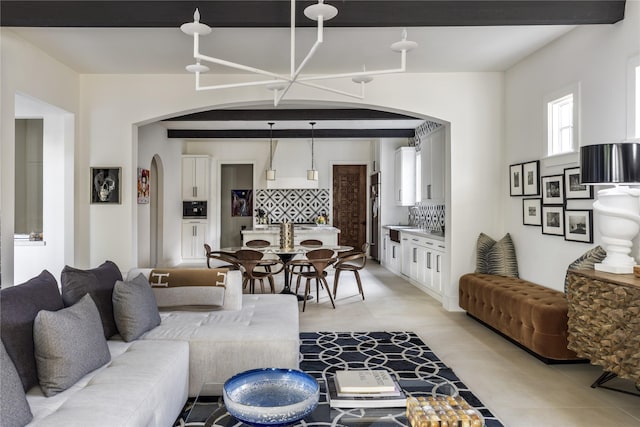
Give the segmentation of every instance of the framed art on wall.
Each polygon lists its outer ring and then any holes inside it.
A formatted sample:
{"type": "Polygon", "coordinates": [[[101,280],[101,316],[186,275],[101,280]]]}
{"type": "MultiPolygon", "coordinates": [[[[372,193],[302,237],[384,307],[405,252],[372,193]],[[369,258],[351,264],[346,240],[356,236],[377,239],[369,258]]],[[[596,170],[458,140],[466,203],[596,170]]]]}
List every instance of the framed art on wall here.
{"type": "Polygon", "coordinates": [[[564,175],[554,175],[552,176],[548,176],[542,177],[542,203],[545,205],[560,205],[564,203],[564,175]]]}
{"type": "Polygon", "coordinates": [[[91,204],[119,204],[121,201],[121,187],[120,183],[121,177],[121,167],[90,167],[91,179],[91,204]]]}
{"type": "Polygon", "coordinates": [[[231,190],[232,202],[231,204],[232,208],[232,216],[242,216],[244,217],[249,216],[253,216],[253,190],[231,190]]]}
{"type": "Polygon", "coordinates": [[[564,216],[563,212],[564,210],[562,206],[542,206],[542,234],[556,235],[563,236],[564,234],[564,216]]]}
{"type": "Polygon", "coordinates": [[[535,161],[529,162],[522,164],[523,190],[523,195],[539,195],[540,190],[539,185],[539,161],[535,161]]]}
{"type": "Polygon", "coordinates": [[[592,209],[585,209],[581,210],[565,210],[565,240],[582,242],[587,243],[593,243],[593,232],[592,209]]]}
{"type": "Polygon", "coordinates": [[[137,187],[137,200],[138,204],[148,204],[150,200],[150,182],[149,184],[150,170],[142,168],[138,168],[137,187]]]}
{"type": "Polygon", "coordinates": [[[510,166],[509,170],[510,172],[510,196],[520,196],[523,194],[522,171],[522,164],[515,164],[510,166]]]}
{"type": "Polygon", "coordinates": [[[541,208],[541,198],[530,198],[528,199],[523,199],[523,225],[540,226],[542,225],[541,208]]]}
{"type": "Polygon", "coordinates": [[[564,173],[565,195],[566,199],[593,199],[593,186],[587,185],[582,185],[580,177],[580,167],[564,168],[564,173]]]}

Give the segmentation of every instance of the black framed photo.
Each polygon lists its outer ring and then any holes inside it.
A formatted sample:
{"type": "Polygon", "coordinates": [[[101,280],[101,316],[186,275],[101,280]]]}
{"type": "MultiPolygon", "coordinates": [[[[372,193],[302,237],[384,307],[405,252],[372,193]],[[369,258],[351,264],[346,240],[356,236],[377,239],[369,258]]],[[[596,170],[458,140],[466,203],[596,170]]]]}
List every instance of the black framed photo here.
{"type": "Polygon", "coordinates": [[[583,209],[581,210],[565,210],[565,240],[589,243],[593,243],[593,209],[583,209]]]}
{"type": "Polygon", "coordinates": [[[564,212],[563,206],[542,206],[542,234],[555,235],[564,236],[564,212]]]}
{"type": "Polygon", "coordinates": [[[527,199],[523,199],[523,225],[540,226],[542,225],[541,202],[541,198],[529,198],[527,199]]]}
{"type": "Polygon", "coordinates": [[[564,204],[564,175],[555,175],[551,176],[546,176],[542,177],[542,203],[545,205],[559,205],[564,204]]]}
{"type": "Polygon", "coordinates": [[[91,190],[90,199],[92,204],[117,204],[121,203],[121,167],[90,167],[91,179],[91,190]]]}
{"type": "Polygon", "coordinates": [[[522,164],[512,164],[509,169],[510,173],[510,196],[519,196],[523,195],[522,167],[522,164]]]}
{"type": "Polygon", "coordinates": [[[540,191],[539,184],[540,181],[539,176],[539,161],[536,160],[531,162],[523,163],[522,166],[523,188],[523,195],[527,196],[528,195],[532,196],[539,195],[540,191]]]}
{"type": "Polygon", "coordinates": [[[564,168],[564,173],[565,195],[566,199],[593,199],[593,186],[588,185],[584,185],[581,183],[580,172],[580,167],[564,168]]]}

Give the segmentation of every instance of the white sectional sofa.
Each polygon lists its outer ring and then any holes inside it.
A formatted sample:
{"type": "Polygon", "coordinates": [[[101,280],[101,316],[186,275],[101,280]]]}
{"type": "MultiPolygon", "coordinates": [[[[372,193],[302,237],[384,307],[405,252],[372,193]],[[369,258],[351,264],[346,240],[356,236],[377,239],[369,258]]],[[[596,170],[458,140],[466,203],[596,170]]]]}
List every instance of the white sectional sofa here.
{"type": "MultiPolygon", "coordinates": [[[[20,408],[7,390],[10,381],[6,379],[7,366],[13,363],[19,376],[18,383],[27,375],[23,362],[29,357],[17,357],[15,353],[24,354],[30,343],[27,339],[20,344],[10,343],[12,334],[17,330],[28,332],[39,309],[54,311],[63,309],[62,301],[54,301],[52,276],[46,272],[11,291],[1,290],[2,339],[9,362],[3,357],[0,426],[99,426],[110,427],[172,426],[189,396],[197,395],[203,383],[215,383],[220,393],[224,382],[231,376],[244,370],[262,367],[298,368],[299,346],[298,301],[293,295],[242,295],[241,272],[229,271],[224,289],[224,303],[217,309],[160,311],[160,324],[145,332],[135,340],[126,343],[120,335],[110,336],[107,341],[111,361],[85,375],[68,388],[50,397],[45,397],[41,383],[26,387],[26,400],[33,419],[29,422],[11,421],[20,408]],[[29,299],[26,309],[16,307],[29,299]],[[36,299],[24,296],[36,294],[42,296],[36,299]],[[43,291],[42,283],[47,282],[48,291],[43,291]]],[[[142,274],[148,278],[151,269],[135,269],[126,274],[125,284],[142,274]]],[[[113,280],[102,269],[106,264],[90,271],[104,283],[113,280]]],[[[103,319],[103,328],[107,330],[98,293],[89,291],[103,319]]]]}

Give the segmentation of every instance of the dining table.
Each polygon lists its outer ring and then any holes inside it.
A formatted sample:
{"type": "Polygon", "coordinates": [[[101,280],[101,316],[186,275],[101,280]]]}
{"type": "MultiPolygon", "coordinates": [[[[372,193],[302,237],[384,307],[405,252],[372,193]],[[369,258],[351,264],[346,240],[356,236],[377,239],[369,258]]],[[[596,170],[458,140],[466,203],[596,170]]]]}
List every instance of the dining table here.
{"type": "MultiPolygon", "coordinates": [[[[255,250],[267,254],[274,254],[286,265],[294,259],[298,255],[305,255],[308,251],[320,249],[330,249],[337,253],[350,251],[354,249],[352,246],[342,245],[316,245],[312,246],[302,245],[297,245],[287,248],[280,247],[279,245],[271,245],[273,246],[255,247],[249,247],[245,246],[239,247],[231,247],[221,248],[220,251],[228,252],[232,254],[237,251],[243,249],[255,250]]],[[[297,296],[298,300],[304,300],[303,296],[297,294],[291,290],[289,269],[284,267],[284,287],[280,294],[292,294],[297,296]]]]}

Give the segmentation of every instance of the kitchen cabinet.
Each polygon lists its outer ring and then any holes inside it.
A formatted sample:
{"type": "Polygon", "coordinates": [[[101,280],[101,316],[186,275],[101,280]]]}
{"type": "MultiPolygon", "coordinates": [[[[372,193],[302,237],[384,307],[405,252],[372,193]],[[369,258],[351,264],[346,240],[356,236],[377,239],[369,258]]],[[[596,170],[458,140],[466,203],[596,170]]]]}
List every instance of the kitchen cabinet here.
{"type": "Polygon", "coordinates": [[[411,266],[413,265],[414,255],[413,250],[413,246],[410,244],[409,239],[406,234],[403,233],[401,239],[401,249],[402,253],[401,258],[401,273],[406,276],[410,276],[411,270],[411,266]]]}
{"type": "Polygon", "coordinates": [[[192,201],[197,200],[201,201],[208,200],[209,196],[208,186],[209,178],[209,156],[193,155],[182,156],[182,195],[183,201],[192,201]]]}
{"type": "Polygon", "coordinates": [[[389,258],[388,269],[393,272],[397,274],[401,274],[401,244],[393,241],[389,239],[389,246],[388,244],[389,254],[389,258]]]}
{"type": "Polygon", "coordinates": [[[206,220],[185,220],[182,224],[182,239],[181,254],[183,260],[196,260],[205,259],[204,245],[208,240],[208,225],[206,220]]]}
{"type": "Polygon", "coordinates": [[[413,206],[415,203],[416,184],[415,180],[416,168],[416,152],[414,147],[401,147],[396,150],[395,155],[394,186],[394,196],[395,204],[401,206],[413,206]]]}
{"type": "Polygon", "coordinates": [[[411,282],[424,290],[431,295],[438,299],[441,299],[442,293],[442,273],[446,252],[444,242],[439,240],[423,236],[421,233],[409,232],[401,232],[402,237],[401,239],[403,262],[402,274],[408,277],[411,282]]]}
{"type": "Polygon", "coordinates": [[[383,267],[387,267],[389,261],[387,248],[389,247],[390,238],[389,231],[388,229],[383,227],[382,229],[383,233],[382,240],[382,246],[380,249],[380,263],[383,267]]]}
{"type": "Polygon", "coordinates": [[[421,140],[421,146],[420,154],[421,186],[421,201],[426,202],[431,202],[444,203],[445,195],[445,181],[444,177],[445,171],[444,167],[445,163],[445,129],[441,127],[421,140]]]}

